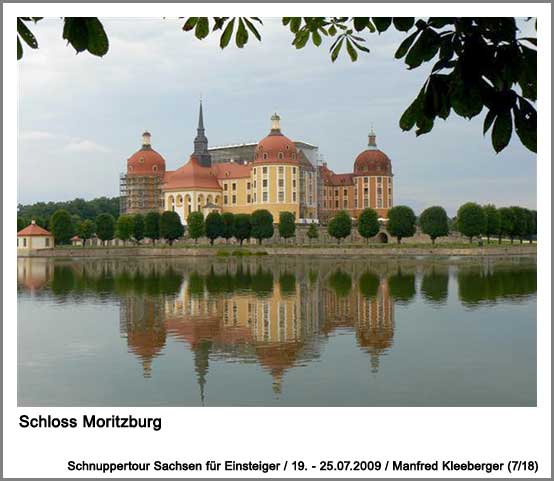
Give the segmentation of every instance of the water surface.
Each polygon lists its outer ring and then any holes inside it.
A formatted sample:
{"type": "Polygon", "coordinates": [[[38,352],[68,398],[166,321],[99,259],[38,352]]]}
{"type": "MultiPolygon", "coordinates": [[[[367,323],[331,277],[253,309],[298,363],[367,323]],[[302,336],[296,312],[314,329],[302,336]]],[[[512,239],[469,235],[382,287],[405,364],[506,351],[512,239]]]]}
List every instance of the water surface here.
{"type": "Polygon", "coordinates": [[[422,260],[257,257],[253,258],[131,259],[104,260],[18,259],[18,401],[23,406],[494,406],[536,406],[536,259],[479,260],[459,259],[422,260]]]}

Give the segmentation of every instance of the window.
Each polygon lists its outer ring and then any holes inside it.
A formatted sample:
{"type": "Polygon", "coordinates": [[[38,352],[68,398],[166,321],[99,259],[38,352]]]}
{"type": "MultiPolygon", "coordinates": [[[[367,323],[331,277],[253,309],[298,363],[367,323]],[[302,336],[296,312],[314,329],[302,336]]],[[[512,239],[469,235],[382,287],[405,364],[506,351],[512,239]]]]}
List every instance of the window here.
{"type": "Polygon", "coordinates": [[[339,208],[339,202],[337,199],[335,202],[335,207],[338,208],[339,208]]]}
{"type": "Polygon", "coordinates": [[[254,168],[253,171],[254,176],[256,176],[256,168],[254,168]]]}
{"type": "Polygon", "coordinates": [[[368,184],[369,181],[368,177],[365,177],[363,178],[364,184],[368,184]]]}
{"type": "Polygon", "coordinates": [[[392,207],[392,200],[390,197],[388,200],[388,206],[389,208],[392,207]]]}
{"type": "Polygon", "coordinates": [[[253,186],[255,190],[257,186],[257,184],[256,179],[255,181],[254,179],[253,186]]]}
{"type": "Polygon", "coordinates": [[[267,167],[263,167],[263,174],[267,174],[268,170],[268,169],[267,167]]]}
{"type": "Polygon", "coordinates": [[[296,175],[296,169],[294,166],[292,170],[293,175],[296,175]]]}
{"type": "Polygon", "coordinates": [[[356,197],[354,200],[354,208],[358,208],[358,201],[356,197]]]}
{"type": "Polygon", "coordinates": [[[251,183],[249,182],[247,182],[247,190],[250,190],[251,188],[251,183]]]}
{"type": "Polygon", "coordinates": [[[295,202],[296,202],[296,192],[293,192],[292,195],[292,201],[295,202]]]}
{"type": "Polygon", "coordinates": [[[278,152],[278,156],[277,156],[279,160],[281,160],[285,157],[284,156],[283,152],[278,152]]]}
{"type": "Polygon", "coordinates": [[[232,204],[236,204],[236,195],[233,195],[232,198],[232,204]]]}
{"type": "Polygon", "coordinates": [[[296,188],[296,179],[293,179],[292,183],[292,187],[295,188],[296,188]]]}
{"type": "Polygon", "coordinates": [[[378,198],[377,202],[377,206],[378,208],[382,208],[382,199],[380,198],[378,198]]]}
{"type": "Polygon", "coordinates": [[[48,247],[49,247],[50,240],[47,236],[47,238],[45,238],[45,246],[48,247]]]}
{"type": "Polygon", "coordinates": [[[368,189],[366,186],[364,189],[364,195],[366,195],[367,197],[368,193],[368,189]]]}
{"type": "Polygon", "coordinates": [[[26,247],[27,245],[27,240],[24,236],[23,241],[23,247],[26,247]]]}
{"type": "Polygon", "coordinates": [[[344,199],[343,203],[343,207],[346,208],[348,207],[348,200],[346,199],[344,199]]]}
{"type": "Polygon", "coordinates": [[[262,198],[263,202],[267,202],[268,200],[268,193],[266,190],[264,193],[263,191],[262,198]]]}
{"type": "Polygon", "coordinates": [[[343,191],[343,195],[346,196],[348,195],[348,190],[345,188],[343,191]]]}
{"type": "Polygon", "coordinates": [[[389,186],[388,191],[389,198],[392,194],[392,190],[389,186]]]}
{"type": "Polygon", "coordinates": [[[228,184],[226,183],[224,183],[223,187],[226,192],[228,189],[228,184]]]}
{"type": "Polygon", "coordinates": [[[382,183],[382,177],[377,177],[377,183],[380,184],[382,183]]]}
{"type": "Polygon", "coordinates": [[[224,205],[227,205],[228,203],[228,196],[226,195],[224,195],[223,198],[224,205]]]}
{"type": "Polygon", "coordinates": [[[279,179],[278,181],[278,185],[280,188],[284,187],[284,179],[279,179]]]}
{"type": "Polygon", "coordinates": [[[368,198],[364,198],[364,208],[367,208],[368,206],[368,198]]]}
{"type": "Polygon", "coordinates": [[[247,203],[251,203],[251,196],[249,193],[247,196],[247,203]]]}
{"type": "Polygon", "coordinates": [[[283,175],[284,173],[284,168],[283,166],[279,166],[278,169],[278,171],[279,175],[283,175]]]}
{"type": "Polygon", "coordinates": [[[292,153],[291,156],[292,160],[296,160],[296,153],[292,153]]]}
{"type": "Polygon", "coordinates": [[[256,194],[257,193],[254,193],[253,196],[253,202],[256,203],[256,197],[257,199],[256,194]]]}
{"type": "Polygon", "coordinates": [[[156,172],[158,171],[158,166],[156,165],[155,164],[152,168],[153,171],[156,172]]]}
{"type": "Polygon", "coordinates": [[[278,196],[278,201],[280,202],[284,202],[284,193],[283,191],[279,191],[278,196]]]}
{"type": "Polygon", "coordinates": [[[382,188],[380,187],[377,188],[377,193],[378,195],[382,195],[382,188]]]}
{"type": "Polygon", "coordinates": [[[139,163],[143,164],[144,162],[144,157],[140,157],[139,162],[139,163]]]}
{"type": "Polygon", "coordinates": [[[235,191],[236,191],[236,183],[232,183],[232,190],[235,191]]]}
{"type": "MultiPolygon", "coordinates": [[[[266,160],[268,159],[268,153],[263,153],[263,159],[266,160]]],[[[265,171],[265,168],[264,169],[265,171]]]]}
{"type": "Polygon", "coordinates": [[[339,191],[337,188],[335,191],[335,196],[338,196],[339,195],[339,191]]]}
{"type": "Polygon", "coordinates": [[[268,180],[267,179],[263,179],[262,187],[263,186],[265,188],[267,188],[268,184],[268,180]]]}

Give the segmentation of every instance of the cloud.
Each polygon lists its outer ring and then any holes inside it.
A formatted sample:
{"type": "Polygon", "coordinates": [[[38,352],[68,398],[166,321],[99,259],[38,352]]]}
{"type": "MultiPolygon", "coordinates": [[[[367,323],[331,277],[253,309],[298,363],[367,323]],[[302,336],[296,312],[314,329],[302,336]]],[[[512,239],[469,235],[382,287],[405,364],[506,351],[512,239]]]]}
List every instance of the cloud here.
{"type": "Polygon", "coordinates": [[[19,135],[19,141],[36,141],[47,140],[56,138],[56,135],[50,132],[35,130],[29,131],[22,131],[19,135]]]}
{"type": "Polygon", "coordinates": [[[98,152],[104,153],[110,151],[110,149],[95,142],[87,139],[75,139],[70,142],[64,146],[64,150],[70,152],[82,152],[80,153],[98,152]]]}

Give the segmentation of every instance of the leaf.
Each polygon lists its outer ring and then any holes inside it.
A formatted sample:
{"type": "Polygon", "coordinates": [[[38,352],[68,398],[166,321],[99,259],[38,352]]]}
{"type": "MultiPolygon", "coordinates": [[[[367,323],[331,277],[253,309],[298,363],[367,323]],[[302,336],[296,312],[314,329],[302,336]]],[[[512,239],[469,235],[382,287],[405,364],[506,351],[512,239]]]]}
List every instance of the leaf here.
{"type": "Polygon", "coordinates": [[[193,29],[196,25],[198,21],[199,17],[189,17],[185,23],[182,28],[185,31],[189,31],[193,29]]]}
{"type": "Polygon", "coordinates": [[[220,38],[220,48],[223,49],[227,47],[229,43],[232,36],[234,25],[235,20],[234,18],[230,21],[229,21],[223,32],[223,33],[220,38]]]}
{"type": "Polygon", "coordinates": [[[354,29],[359,32],[367,28],[370,22],[370,21],[369,17],[354,17],[353,20],[354,29]]]}
{"type": "MultiPolygon", "coordinates": [[[[252,32],[259,42],[260,40],[261,42],[261,37],[258,31],[251,21],[249,19],[245,18],[244,17],[244,21],[249,30],[252,32]]],[[[261,24],[261,20],[254,17],[252,18],[256,20],[258,20],[261,24]]]]}
{"type": "Polygon", "coordinates": [[[293,46],[294,44],[297,49],[299,49],[303,48],[306,44],[310,36],[310,32],[306,29],[301,29],[303,30],[298,31],[293,42],[293,46]]]}
{"type": "Polygon", "coordinates": [[[92,54],[100,57],[104,55],[108,52],[109,48],[109,41],[102,24],[98,18],[87,18],[87,22],[88,40],[87,50],[92,54]]]}
{"type": "Polygon", "coordinates": [[[400,128],[404,131],[408,131],[412,129],[416,122],[418,113],[421,109],[421,104],[422,92],[418,96],[412,103],[405,111],[401,117],[399,123],[400,128]]]}
{"type": "Polygon", "coordinates": [[[76,17],[66,17],[64,20],[63,38],[67,40],[74,48],[78,53],[87,49],[88,43],[88,31],[86,23],[86,18],[76,17]]]}
{"type": "Polygon", "coordinates": [[[387,30],[390,26],[392,22],[392,18],[386,17],[372,17],[372,21],[379,33],[381,33],[387,30]]]}
{"type": "Polygon", "coordinates": [[[296,33],[297,33],[300,28],[301,24],[301,18],[299,17],[292,17],[291,20],[290,24],[290,28],[291,32],[296,33]]]}
{"type": "Polygon", "coordinates": [[[502,110],[498,115],[494,124],[492,132],[492,142],[494,150],[498,153],[504,149],[508,144],[510,140],[512,133],[512,121],[511,112],[508,110],[502,110]]]}
{"type": "Polygon", "coordinates": [[[17,39],[17,60],[19,60],[21,59],[23,55],[23,51],[21,43],[19,37],[17,39]]]}
{"type": "Polygon", "coordinates": [[[337,42],[335,42],[333,50],[332,48],[331,59],[334,63],[337,58],[339,53],[342,46],[343,40],[344,42],[344,37],[340,37],[337,42]]]}
{"type": "Polygon", "coordinates": [[[416,124],[418,128],[416,130],[416,136],[419,136],[429,132],[433,129],[434,121],[424,115],[419,115],[416,124]]]}
{"type": "Polygon", "coordinates": [[[405,39],[402,42],[398,48],[395,54],[395,59],[400,59],[405,56],[407,52],[420,32],[416,31],[405,39]]]}
{"type": "MultiPolygon", "coordinates": [[[[517,108],[514,109],[514,121],[516,132],[523,145],[533,152],[537,153],[537,119],[536,110],[531,105],[527,103],[532,110],[517,108]]],[[[521,98],[520,100],[520,106],[522,105],[521,98]]]]}
{"type": "Polygon", "coordinates": [[[320,34],[316,31],[315,31],[313,32],[312,33],[312,41],[314,44],[315,45],[319,47],[320,46],[322,42],[322,38],[320,34]]]}
{"type": "Polygon", "coordinates": [[[17,32],[22,39],[24,40],[27,45],[33,49],[38,48],[38,43],[34,35],[19,17],[17,20],[17,32]]]}
{"type": "Polygon", "coordinates": [[[490,128],[493,122],[497,115],[495,111],[491,109],[487,114],[484,121],[483,128],[483,135],[487,134],[486,133],[490,128]]]}
{"type": "Polygon", "coordinates": [[[243,48],[246,43],[247,43],[248,39],[248,33],[244,25],[244,22],[240,18],[239,21],[236,35],[235,42],[238,48],[243,48]]]}
{"type": "Polygon", "coordinates": [[[352,62],[355,62],[357,59],[358,58],[358,54],[355,49],[350,40],[347,39],[346,43],[347,51],[349,55],[352,62]]]}
{"type": "Polygon", "coordinates": [[[335,36],[337,32],[336,27],[333,25],[331,25],[328,30],[329,35],[331,36],[335,36]]]}
{"type": "Polygon", "coordinates": [[[393,19],[393,23],[396,29],[400,31],[404,31],[404,32],[409,30],[413,27],[415,20],[413,17],[396,17],[394,18],[393,19]]]}
{"type": "Polygon", "coordinates": [[[195,32],[195,36],[199,39],[201,40],[207,37],[209,33],[209,21],[207,17],[199,17],[196,25],[195,32]]]}

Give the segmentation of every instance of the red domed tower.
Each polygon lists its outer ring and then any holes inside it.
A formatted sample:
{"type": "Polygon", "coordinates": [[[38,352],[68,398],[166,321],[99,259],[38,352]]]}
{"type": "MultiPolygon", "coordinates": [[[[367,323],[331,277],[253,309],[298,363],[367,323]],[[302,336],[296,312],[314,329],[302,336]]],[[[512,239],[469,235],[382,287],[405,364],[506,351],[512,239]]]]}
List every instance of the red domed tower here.
{"type": "Polygon", "coordinates": [[[387,218],[388,209],[393,206],[393,177],[391,161],[389,157],[383,152],[377,148],[376,139],[376,135],[372,127],[368,137],[368,148],[360,153],[356,158],[354,165],[354,188],[355,196],[354,203],[358,210],[355,217],[365,208],[370,207],[376,210],[380,218],[387,218]]]}
{"type": "Polygon", "coordinates": [[[120,213],[124,214],[147,213],[151,211],[161,211],[163,204],[161,186],[166,170],[164,158],[156,151],[151,147],[151,136],[150,132],[146,131],[142,135],[142,147],[127,159],[127,168],[126,172],[120,176],[120,213]]]}

